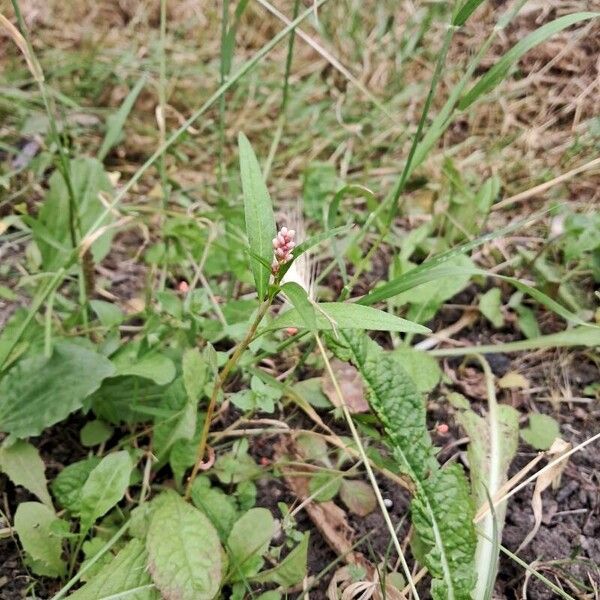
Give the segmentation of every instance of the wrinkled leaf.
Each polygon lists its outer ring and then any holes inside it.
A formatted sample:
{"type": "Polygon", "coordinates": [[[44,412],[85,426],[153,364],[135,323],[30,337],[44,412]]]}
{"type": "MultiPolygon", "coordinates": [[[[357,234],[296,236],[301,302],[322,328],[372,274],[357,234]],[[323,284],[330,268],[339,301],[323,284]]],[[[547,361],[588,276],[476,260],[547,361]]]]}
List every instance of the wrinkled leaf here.
{"type": "Polygon", "coordinates": [[[428,479],[422,482],[411,504],[411,517],[416,534],[425,550],[423,561],[432,576],[431,595],[434,600],[461,599],[468,599],[475,584],[474,556],[477,539],[473,525],[474,507],[467,481],[460,465],[453,464],[448,467],[435,471],[428,479]]]}

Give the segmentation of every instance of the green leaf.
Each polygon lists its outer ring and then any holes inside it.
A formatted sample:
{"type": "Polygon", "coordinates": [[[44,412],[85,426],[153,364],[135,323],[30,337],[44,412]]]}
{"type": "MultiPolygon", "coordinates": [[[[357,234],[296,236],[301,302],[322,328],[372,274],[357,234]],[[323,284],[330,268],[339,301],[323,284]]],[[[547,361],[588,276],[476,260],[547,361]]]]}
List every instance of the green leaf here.
{"type": "Polygon", "coordinates": [[[283,587],[288,588],[297,585],[303,580],[307,573],[307,559],[309,544],[310,532],[305,532],[299,544],[274,568],[264,571],[252,579],[258,583],[273,583],[283,587]]]}
{"type": "Polygon", "coordinates": [[[123,321],[124,317],[123,313],[119,307],[113,303],[100,300],[90,300],[90,306],[97,316],[103,327],[112,328],[120,325],[123,321]]]}
{"type": "Polygon", "coordinates": [[[174,493],[167,493],[165,499],[153,514],[146,539],[146,546],[148,553],[148,566],[153,581],[164,597],[180,600],[213,600],[220,588],[223,575],[223,553],[217,532],[206,516],[174,493]]]}
{"type": "Polygon", "coordinates": [[[107,130],[98,154],[98,160],[103,162],[109,151],[123,138],[123,129],[128,116],[132,109],[138,96],[146,82],[146,75],[143,75],[129,93],[115,114],[110,115],[107,119],[107,130]]]}
{"type": "Polygon", "coordinates": [[[556,420],[550,416],[538,413],[531,413],[529,416],[529,425],[521,430],[521,436],[524,441],[533,447],[538,450],[548,450],[556,438],[561,436],[559,426],[556,420]]]}
{"type": "Polygon", "coordinates": [[[476,536],[473,524],[474,508],[467,481],[461,466],[454,464],[438,470],[420,484],[411,504],[411,518],[420,543],[425,549],[423,561],[432,577],[431,593],[433,600],[468,600],[475,583],[474,556],[476,544],[476,536]]]}
{"type": "MultiPolygon", "coordinates": [[[[273,258],[273,250],[272,241],[276,234],[276,228],[271,199],[268,192],[258,161],[250,143],[244,134],[240,133],[238,138],[240,161],[240,170],[244,200],[244,207],[247,237],[251,251],[263,260],[270,264],[273,258]]],[[[259,263],[252,262],[251,266],[259,299],[263,300],[266,296],[270,276],[270,272],[259,263]]]]}
{"type": "Polygon", "coordinates": [[[88,531],[96,520],[105,514],[122,499],[128,487],[133,466],[130,456],[125,450],[106,455],[101,461],[90,473],[81,490],[79,501],[79,513],[82,531],[88,531]]]}
{"type": "MultiPolygon", "coordinates": [[[[460,267],[439,267],[428,270],[414,269],[406,274],[392,280],[378,288],[360,300],[360,304],[368,305],[397,295],[405,291],[424,284],[432,284],[436,280],[468,275],[472,276],[493,277],[509,283],[518,290],[527,294],[538,302],[568,321],[583,325],[586,323],[581,318],[539,290],[515,278],[485,271],[482,268],[460,267]]],[[[405,297],[408,299],[415,294],[405,297]]]]}
{"type": "Polygon", "coordinates": [[[364,517],[374,511],[377,506],[377,500],[374,492],[372,486],[363,481],[357,480],[343,480],[340,489],[340,498],[351,512],[360,517],[364,517]]]}
{"type": "Polygon", "coordinates": [[[468,19],[471,15],[485,0],[465,0],[461,7],[457,12],[452,21],[452,24],[459,27],[463,25],[468,19]]]}
{"type": "Polygon", "coordinates": [[[382,423],[397,455],[396,458],[401,468],[417,479],[424,479],[428,472],[438,467],[434,457],[432,444],[426,425],[425,404],[413,381],[397,360],[382,350],[379,345],[363,333],[346,330],[340,330],[336,339],[333,335],[328,338],[328,345],[338,358],[352,362],[359,371],[366,385],[369,404],[382,423]]]}
{"type": "Polygon", "coordinates": [[[339,331],[338,337],[330,336],[327,344],[341,360],[350,360],[360,372],[368,391],[369,404],[382,424],[398,467],[412,478],[416,491],[411,512],[419,543],[424,549],[423,562],[433,577],[431,592],[434,599],[468,599],[475,582],[475,572],[473,566],[476,538],[473,524],[474,510],[466,478],[461,467],[457,465],[441,470],[435,458],[425,419],[425,405],[412,380],[398,362],[365,334],[349,331],[339,331]]]}
{"type": "Polygon", "coordinates": [[[52,501],[48,492],[45,471],[45,465],[41,458],[37,449],[31,444],[22,440],[18,440],[11,445],[4,444],[0,450],[0,468],[12,481],[16,485],[22,486],[35,495],[47,506],[53,510],[52,501]]]}
{"type": "Polygon", "coordinates": [[[500,288],[495,287],[482,294],[479,301],[479,308],[481,312],[492,324],[496,328],[502,327],[504,323],[504,317],[501,309],[502,305],[501,298],[501,292],[500,288]]]}
{"type": "MultiPolygon", "coordinates": [[[[348,303],[323,302],[315,304],[316,324],[318,330],[347,329],[357,329],[406,332],[425,334],[431,331],[427,328],[372,307],[348,303]]],[[[293,327],[304,327],[304,321],[295,307],[276,317],[264,331],[293,327]]]]}
{"type": "Polygon", "coordinates": [[[108,424],[100,420],[94,420],[85,424],[80,433],[80,440],[83,446],[87,447],[91,447],[102,444],[109,440],[113,433],[113,428],[108,424]]]}
{"type": "MultiPolygon", "coordinates": [[[[55,171],[49,179],[49,189],[36,221],[31,223],[34,238],[41,254],[44,270],[53,271],[63,266],[70,256],[71,250],[69,224],[69,192],[64,179],[59,171],[55,171]]],[[[81,157],[70,160],[70,174],[76,205],[76,215],[81,231],[88,231],[105,212],[105,208],[100,198],[100,192],[109,195],[113,193],[113,186],[101,162],[94,158],[81,157]]],[[[96,264],[108,253],[114,232],[114,229],[107,229],[92,245],[92,256],[96,264]]],[[[110,224],[113,220],[112,213],[108,213],[99,224],[100,227],[110,224]]]]}
{"type": "Polygon", "coordinates": [[[317,408],[323,408],[328,409],[332,408],[332,404],[322,390],[322,381],[320,377],[316,378],[311,378],[298,382],[291,386],[291,390],[299,396],[303,400],[307,402],[311,405],[317,408]]]}
{"type": "Polygon", "coordinates": [[[68,600],[131,600],[160,600],[160,594],[156,591],[146,567],[148,554],[141,541],[133,539],[106,565],[87,583],[80,589],[68,596],[68,600]]]}
{"type": "Polygon", "coordinates": [[[102,380],[114,374],[114,367],[108,359],[101,355],[71,342],[60,341],[56,343],[51,357],[47,358],[41,353],[21,360],[7,372],[0,382],[0,430],[12,434],[17,437],[38,436],[45,428],[64,419],[72,412],[82,407],[84,399],[100,387],[102,380]]]}
{"type": "Polygon", "coordinates": [[[133,348],[131,350],[125,349],[112,359],[117,371],[117,375],[129,375],[141,377],[151,380],[158,385],[165,385],[171,382],[174,378],[176,374],[176,369],[172,360],[163,354],[156,353],[146,354],[140,357],[131,355],[138,350],[133,348]]]}
{"type": "Polygon", "coordinates": [[[522,39],[506,53],[502,57],[464,96],[459,103],[460,110],[465,110],[482,95],[488,92],[495,87],[508,75],[511,68],[524,54],[557,33],[568,27],[581,21],[599,17],[600,13],[594,12],[580,12],[563,16],[542,26],[522,39]]]}
{"type": "Polygon", "coordinates": [[[51,535],[51,524],[58,520],[53,510],[44,504],[33,502],[25,502],[18,505],[14,521],[14,527],[17,532],[20,541],[30,560],[30,565],[37,574],[52,577],[57,577],[65,574],[65,564],[61,557],[62,549],[61,538],[51,535]]]}
{"type": "Polygon", "coordinates": [[[231,451],[225,454],[221,454],[217,459],[214,467],[214,471],[220,481],[224,484],[238,483],[252,479],[260,475],[261,471],[247,451],[248,449],[248,441],[244,438],[235,443],[231,451]]]}
{"type": "Polygon", "coordinates": [[[190,348],[185,351],[182,361],[183,378],[185,389],[189,399],[196,405],[202,394],[207,380],[208,372],[208,366],[200,351],[196,348],[190,348]]]}
{"type": "MultiPolygon", "coordinates": [[[[488,502],[488,494],[492,498],[507,481],[510,464],[516,453],[518,444],[519,414],[513,407],[496,403],[495,393],[492,388],[488,393],[488,409],[486,418],[481,417],[471,410],[468,401],[458,394],[449,396],[449,400],[458,410],[458,420],[464,428],[469,437],[468,457],[470,470],[472,493],[477,508],[488,502]]],[[[476,526],[482,534],[478,539],[475,561],[478,578],[474,598],[485,598],[485,591],[489,584],[495,580],[497,571],[498,553],[492,541],[494,528],[500,538],[505,521],[506,503],[495,507],[494,514],[489,514],[476,526]]]]}
{"type": "Polygon", "coordinates": [[[235,523],[228,538],[227,546],[231,563],[230,567],[232,581],[241,581],[258,573],[264,563],[262,557],[266,552],[276,529],[276,523],[268,509],[262,508],[253,508],[240,517],[235,523]]]}
{"type": "Polygon", "coordinates": [[[527,339],[532,339],[540,338],[541,334],[534,311],[530,308],[521,304],[519,304],[515,309],[518,316],[517,323],[519,328],[527,339]]]}
{"type": "Polygon", "coordinates": [[[95,456],[90,457],[72,464],[64,468],[56,477],[51,484],[51,490],[58,504],[72,513],[78,513],[80,509],[80,503],[81,489],[92,471],[100,462],[100,458],[95,456]]]}
{"type": "Polygon", "coordinates": [[[430,392],[437,386],[441,379],[442,372],[437,361],[427,353],[407,346],[400,346],[390,353],[393,358],[398,361],[414,382],[418,391],[422,393],[430,392]]]}
{"type": "Polygon", "coordinates": [[[192,500],[195,506],[201,510],[207,516],[218,532],[221,540],[226,540],[238,516],[235,505],[235,500],[218,488],[213,488],[209,487],[197,478],[192,488],[192,500]]]}
{"type": "MultiPolygon", "coordinates": [[[[126,423],[130,424],[147,421],[159,411],[165,394],[165,387],[156,385],[151,379],[133,376],[124,376],[111,378],[104,381],[99,389],[91,396],[86,404],[90,405],[97,416],[113,424],[126,423]]],[[[166,411],[166,417],[170,416],[170,411],[166,411]]],[[[165,410],[161,414],[165,415],[165,410]]]]}
{"type": "Polygon", "coordinates": [[[315,309],[309,298],[305,289],[296,282],[287,282],[280,288],[282,290],[292,303],[303,322],[304,327],[312,331],[316,330],[317,326],[317,321],[315,313],[315,309]]]}
{"type": "Polygon", "coordinates": [[[319,471],[312,475],[309,482],[309,490],[315,501],[320,502],[326,502],[331,500],[338,494],[342,481],[341,477],[337,476],[336,474],[325,471],[319,471]]]}
{"type": "Polygon", "coordinates": [[[166,418],[159,414],[155,419],[155,425],[153,437],[154,451],[161,464],[166,459],[175,443],[180,440],[190,440],[194,436],[197,422],[197,399],[187,394],[182,379],[178,378],[164,391],[161,408],[168,411],[169,416],[166,418]]]}

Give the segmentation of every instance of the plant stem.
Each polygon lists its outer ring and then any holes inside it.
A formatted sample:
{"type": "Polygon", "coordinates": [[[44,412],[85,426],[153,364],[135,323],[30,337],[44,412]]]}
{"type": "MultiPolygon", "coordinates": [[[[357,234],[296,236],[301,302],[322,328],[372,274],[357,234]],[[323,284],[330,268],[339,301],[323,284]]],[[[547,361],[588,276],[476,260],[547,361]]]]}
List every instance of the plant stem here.
{"type": "Polygon", "coordinates": [[[210,431],[210,427],[218,396],[229,375],[241,356],[253,339],[259,325],[266,314],[272,302],[273,296],[270,294],[260,307],[255,319],[243,340],[237,345],[233,353],[223,368],[215,382],[207,410],[196,454],[196,460],[186,487],[185,499],[189,500],[193,484],[200,468],[206,449],[208,436],[210,431]]]}

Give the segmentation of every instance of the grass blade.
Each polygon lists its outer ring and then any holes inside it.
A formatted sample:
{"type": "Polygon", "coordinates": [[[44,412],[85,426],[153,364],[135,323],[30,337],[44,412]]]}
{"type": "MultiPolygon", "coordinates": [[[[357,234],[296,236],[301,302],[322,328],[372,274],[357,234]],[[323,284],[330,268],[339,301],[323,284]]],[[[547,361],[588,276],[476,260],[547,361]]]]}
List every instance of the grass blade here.
{"type": "Polygon", "coordinates": [[[145,84],[147,77],[143,75],[129,93],[119,108],[117,112],[107,118],[107,131],[97,156],[98,160],[102,162],[110,151],[119,141],[122,135],[123,128],[128,116],[132,109],[138,96],[145,84]]]}
{"type": "Polygon", "coordinates": [[[564,16],[544,25],[521,40],[506,53],[464,96],[459,103],[459,107],[462,111],[467,108],[481,96],[497,86],[507,75],[514,64],[527,52],[557,33],[568,27],[581,21],[599,17],[600,13],[596,12],[579,12],[564,16]]]}

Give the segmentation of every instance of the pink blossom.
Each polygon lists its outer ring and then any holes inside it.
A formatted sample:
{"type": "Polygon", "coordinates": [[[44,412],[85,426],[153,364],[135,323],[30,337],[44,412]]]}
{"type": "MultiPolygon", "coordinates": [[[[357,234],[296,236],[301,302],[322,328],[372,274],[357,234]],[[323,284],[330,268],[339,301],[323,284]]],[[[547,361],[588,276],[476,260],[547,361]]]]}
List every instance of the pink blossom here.
{"type": "Polygon", "coordinates": [[[272,241],[274,250],[274,259],[271,266],[273,274],[275,274],[279,271],[280,267],[290,261],[293,257],[292,251],[295,246],[295,230],[290,230],[286,227],[282,227],[272,241]]]}

